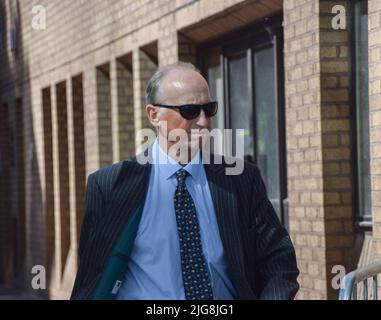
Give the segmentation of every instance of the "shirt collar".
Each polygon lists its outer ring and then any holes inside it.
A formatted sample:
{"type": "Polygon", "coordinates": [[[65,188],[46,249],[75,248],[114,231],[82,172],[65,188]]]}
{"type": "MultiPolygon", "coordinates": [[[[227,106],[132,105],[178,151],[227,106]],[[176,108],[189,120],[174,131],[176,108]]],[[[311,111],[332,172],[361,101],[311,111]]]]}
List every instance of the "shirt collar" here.
{"type": "Polygon", "coordinates": [[[200,150],[197,153],[187,165],[183,167],[172,158],[163,150],[159,144],[158,139],[156,139],[153,145],[152,150],[152,156],[154,165],[159,169],[159,173],[162,178],[167,179],[171,178],[176,172],[182,168],[188,172],[192,178],[198,181],[203,168],[202,164],[202,159],[200,156],[200,150]]]}

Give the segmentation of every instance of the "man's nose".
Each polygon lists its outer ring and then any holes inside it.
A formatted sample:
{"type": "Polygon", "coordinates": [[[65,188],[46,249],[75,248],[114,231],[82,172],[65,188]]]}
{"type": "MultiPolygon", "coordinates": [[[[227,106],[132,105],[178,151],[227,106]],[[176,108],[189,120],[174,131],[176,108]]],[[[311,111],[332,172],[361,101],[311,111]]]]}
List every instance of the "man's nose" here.
{"type": "Polygon", "coordinates": [[[207,126],[208,122],[208,119],[205,114],[204,110],[201,110],[201,112],[199,116],[197,121],[197,125],[202,126],[207,126]]]}

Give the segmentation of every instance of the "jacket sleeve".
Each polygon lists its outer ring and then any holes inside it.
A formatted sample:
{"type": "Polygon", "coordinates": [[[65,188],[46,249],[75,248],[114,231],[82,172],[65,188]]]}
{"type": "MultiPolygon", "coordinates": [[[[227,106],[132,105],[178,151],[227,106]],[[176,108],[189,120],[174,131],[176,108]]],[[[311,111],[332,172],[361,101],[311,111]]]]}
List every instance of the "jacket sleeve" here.
{"type": "Polygon", "coordinates": [[[254,196],[257,200],[254,203],[254,207],[256,230],[256,255],[255,259],[257,272],[256,277],[258,286],[257,291],[260,299],[270,299],[274,300],[287,299],[293,299],[298,291],[299,287],[297,280],[299,273],[296,262],[295,251],[287,230],[281,225],[277,215],[272,205],[267,196],[266,188],[258,168],[255,168],[256,172],[255,192],[254,196]]]}
{"type": "Polygon", "coordinates": [[[102,210],[104,204],[104,200],[98,184],[93,173],[88,178],[87,183],[84,214],[81,226],[79,245],[79,265],[74,285],[71,296],[71,299],[81,299],[81,290],[86,286],[91,279],[88,271],[91,269],[89,265],[90,260],[87,256],[87,251],[86,249],[91,241],[93,235],[93,231],[96,223],[97,217],[102,210]]]}

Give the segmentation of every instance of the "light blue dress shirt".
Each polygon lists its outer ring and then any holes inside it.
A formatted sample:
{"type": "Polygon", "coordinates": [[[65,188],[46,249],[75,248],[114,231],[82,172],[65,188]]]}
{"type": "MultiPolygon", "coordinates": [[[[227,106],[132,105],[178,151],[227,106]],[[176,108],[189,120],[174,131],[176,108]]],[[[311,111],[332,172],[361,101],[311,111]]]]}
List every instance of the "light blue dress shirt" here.
{"type": "MultiPolygon", "coordinates": [[[[117,296],[117,300],[184,300],[185,296],[181,268],[179,243],[173,198],[177,185],[175,173],[182,167],[164,152],[156,139],[152,149],[153,164],[151,170],[146,198],[141,220],[130,258],[125,278],[117,296]]],[[[183,168],[190,173],[186,181],[187,188],[194,201],[196,207],[200,228],[202,246],[211,279],[212,287],[215,300],[230,300],[236,298],[236,293],[227,272],[227,267],[210,190],[200,155],[198,154],[183,168]]]]}

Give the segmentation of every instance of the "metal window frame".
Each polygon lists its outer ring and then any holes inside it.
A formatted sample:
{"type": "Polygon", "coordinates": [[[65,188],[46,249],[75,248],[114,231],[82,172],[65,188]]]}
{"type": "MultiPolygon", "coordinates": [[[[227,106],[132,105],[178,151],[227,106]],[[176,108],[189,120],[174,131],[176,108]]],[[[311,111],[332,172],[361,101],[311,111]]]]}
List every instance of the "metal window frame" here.
{"type": "MultiPolygon", "coordinates": [[[[355,41],[356,37],[355,22],[355,4],[364,0],[356,0],[351,2],[349,8],[350,12],[349,17],[350,17],[349,30],[350,49],[349,53],[350,57],[350,66],[351,70],[350,74],[351,78],[350,83],[350,108],[352,111],[350,117],[351,125],[353,129],[351,133],[351,138],[353,143],[352,154],[352,161],[354,169],[352,174],[354,189],[352,200],[354,209],[355,227],[356,231],[360,232],[371,231],[373,226],[372,218],[372,214],[360,214],[359,187],[359,181],[358,170],[359,166],[358,159],[359,151],[357,137],[358,126],[357,125],[357,116],[356,93],[356,46],[355,41]]],[[[369,58],[368,60],[368,69],[369,67],[369,58]]]]}
{"type": "Polygon", "coordinates": [[[201,45],[197,49],[197,63],[203,75],[207,77],[207,64],[205,58],[212,48],[219,47],[221,73],[224,85],[223,92],[223,96],[225,108],[224,121],[225,128],[231,128],[231,110],[229,98],[229,60],[234,56],[241,54],[246,54],[247,58],[247,62],[250,102],[253,107],[252,125],[253,135],[254,158],[257,162],[257,144],[255,140],[257,130],[256,123],[255,98],[253,55],[256,50],[274,45],[275,58],[274,56],[276,95],[277,112],[276,112],[278,131],[278,148],[279,182],[280,197],[279,198],[280,218],[284,226],[289,230],[288,215],[287,174],[287,166],[285,108],[284,69],[283,46],[283,29],[282,27],[283,17],[282,13],[266,18],[259,22],[252,25],[230,33],[201,45]]]}

